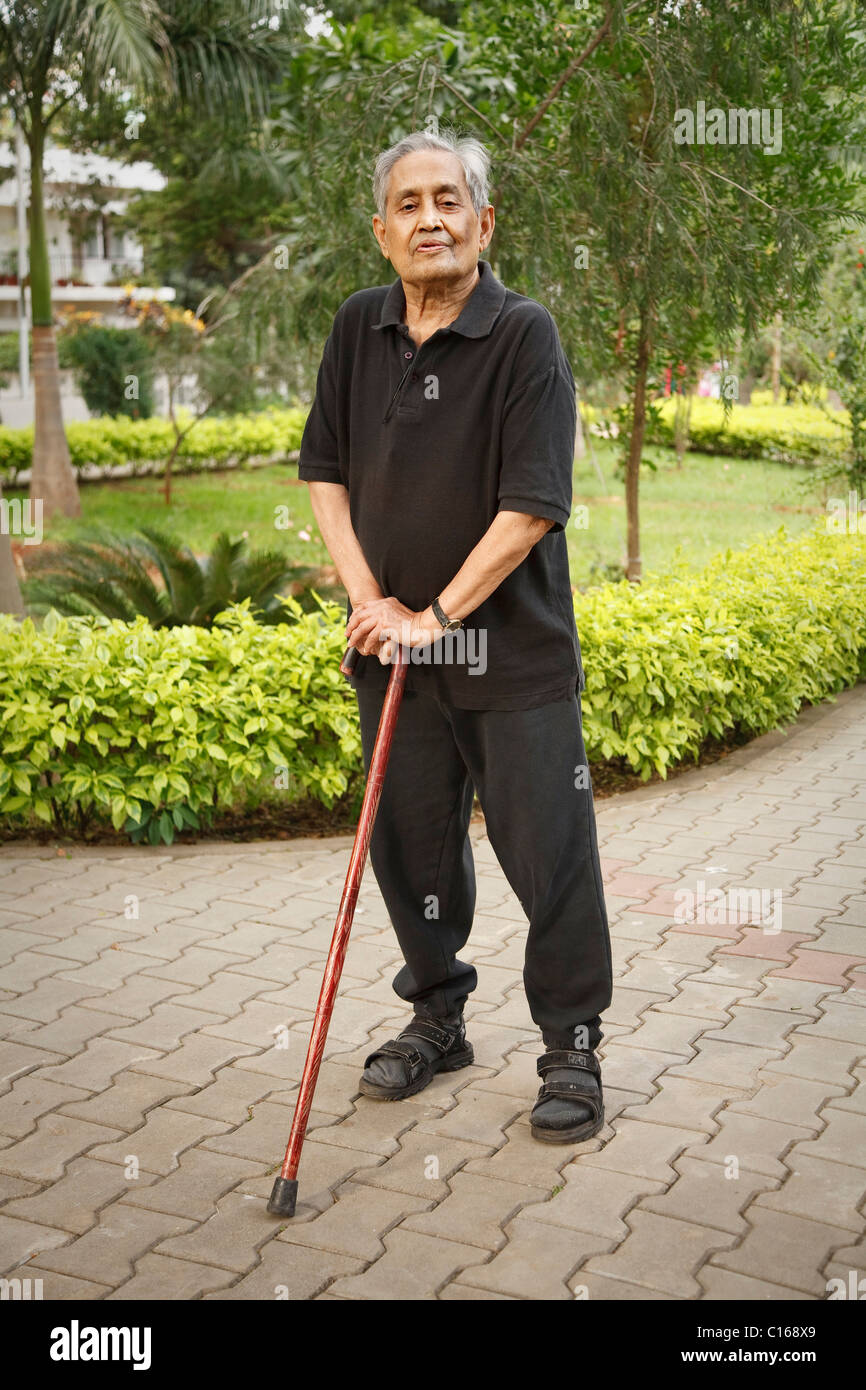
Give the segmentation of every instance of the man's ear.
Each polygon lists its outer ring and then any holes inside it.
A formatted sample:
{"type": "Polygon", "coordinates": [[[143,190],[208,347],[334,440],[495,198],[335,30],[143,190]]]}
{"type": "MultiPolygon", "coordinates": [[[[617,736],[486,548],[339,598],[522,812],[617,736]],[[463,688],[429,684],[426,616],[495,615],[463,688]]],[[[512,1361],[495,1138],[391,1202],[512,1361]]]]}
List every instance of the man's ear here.
{"type": "Polygon", "coordinates": [[[372,219],[372,226],[374,234],[384,257],[388,259],[386,232],[385,223],[376,213],[372,219]]]}

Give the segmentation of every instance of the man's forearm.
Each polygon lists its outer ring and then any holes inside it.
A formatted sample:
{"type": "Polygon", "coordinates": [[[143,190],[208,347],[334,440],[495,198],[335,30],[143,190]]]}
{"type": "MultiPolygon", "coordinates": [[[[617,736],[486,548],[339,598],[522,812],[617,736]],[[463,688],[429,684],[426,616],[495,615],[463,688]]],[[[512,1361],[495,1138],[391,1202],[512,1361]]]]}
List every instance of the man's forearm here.
{"type": "Polygon", "coordinates": [[[327,549],[354,609],[360,602],[385,597],[365,559],[351,522],[348,491],[342,484],[312,481],[309,485],[312,509],[327,549]]]}
{"type": "Polygon", "coordinates": [[[473,612],[526,557],[537,542],[553,525],[552,521],[517,512],[503,511],[497,514],[487,531],[469,555],[459,571],[438,597],[442,608],[449,618],[464,618],[473,612]]]}

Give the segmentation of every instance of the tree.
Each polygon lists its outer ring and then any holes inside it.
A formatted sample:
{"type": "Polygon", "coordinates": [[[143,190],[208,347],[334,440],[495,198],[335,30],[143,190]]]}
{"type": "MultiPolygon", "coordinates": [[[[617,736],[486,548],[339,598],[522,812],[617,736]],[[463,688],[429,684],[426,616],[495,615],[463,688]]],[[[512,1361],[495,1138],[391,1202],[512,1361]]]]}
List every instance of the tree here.
{"type": "Polygon", "coordinates": [[[750,333],[781,309],[792,320],[812,299],[840,222],[852,212],[856,181],[832,156],[862,99],[864,36],[855,4],[833,0],[719,0],[713,7],[684,0],[590,0],[585,8],[511,0],[468,9],[452,32],[421,16],[400,31],[374,27],[367,16],[309,42],[288,75],[279,115],[311,172],[310,196],[292,231],[297,266],[315,268],[299,331],[322,333],[340,297],[380,278],[369,228],[369,167],[376,149],[414,127],[448,121],[484,139],[493,153],[498,224],[490,256],[505,282],[551,306],[581,384],[601,374],[622,380],[630,402],[625,458],[629,578],[640,578],[639,481],[648,399],[659,368],[684,356],[683,344],[710,334],[727,360],[740,333],[750,333]],[[734,144],[696,125],[700,114],[737,112],[734,144]],[[773,154],[779,111],[781,143],[773,154]]]}
{"type": "Polygon", "coordinates": [[[0,90],[24,133],[30,152],[30,264],[35,402],[35,432],[31,495],[42,500],[45,517],[56,511],[77,516],[81,505],[63,430],[56,346],[52,321],[51,284],[46,238],[43,163],[47,136],[67,105],[97,106],[107,93],[134,89],[144,102],[170,99],[214,112],[239,105],[246,111],[264,108],[268,84],[278,71],[286,53],[273,19],[284,7],[279,0],[211,0],[206,6],[195,0],[84,0],[0,0],[0,90]]]}

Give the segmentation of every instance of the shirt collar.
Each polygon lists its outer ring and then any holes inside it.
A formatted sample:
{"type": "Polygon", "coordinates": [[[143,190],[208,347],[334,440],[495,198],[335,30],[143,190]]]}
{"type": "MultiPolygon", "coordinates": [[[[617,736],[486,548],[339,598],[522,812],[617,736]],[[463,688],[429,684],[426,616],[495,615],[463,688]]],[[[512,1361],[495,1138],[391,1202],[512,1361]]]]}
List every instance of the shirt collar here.
{"type": "MultiPolygon", "coordinates": [[[[469,338],[482,338],[490,333],[505,301],[506,291],[504,286],[495,276],[488,263],[479,259],[478,266],[480,279],[459,315],[444,331],[455,331],[469,338]]],[[[398,277],[390,286],[383,303],[380,321],[372,326],[377,329],[402,324],[405,307],[405,294],[402,282],[398,277]]]]}

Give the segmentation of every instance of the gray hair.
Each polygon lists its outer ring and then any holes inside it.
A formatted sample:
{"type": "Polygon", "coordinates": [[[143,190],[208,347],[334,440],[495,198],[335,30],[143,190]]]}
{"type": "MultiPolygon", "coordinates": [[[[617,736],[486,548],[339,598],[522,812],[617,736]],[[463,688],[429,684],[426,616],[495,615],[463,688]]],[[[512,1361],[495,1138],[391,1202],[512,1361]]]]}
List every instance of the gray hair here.
{"type": "Polygon", "coordinates": [[[379,216],[384,222],[386,209],[388,182],[391,171],[396,162],[406,155],[425,149],[443,150],[456,155],[462,164],[473,207],[478,215],[489,204],[488,183],[490,156],[484,145],[474,138],[458,138],[450,132],[435,134],[424,131],[414,131],[380,154],[376,160],[372,182],[374,199],[379,216]]]}

